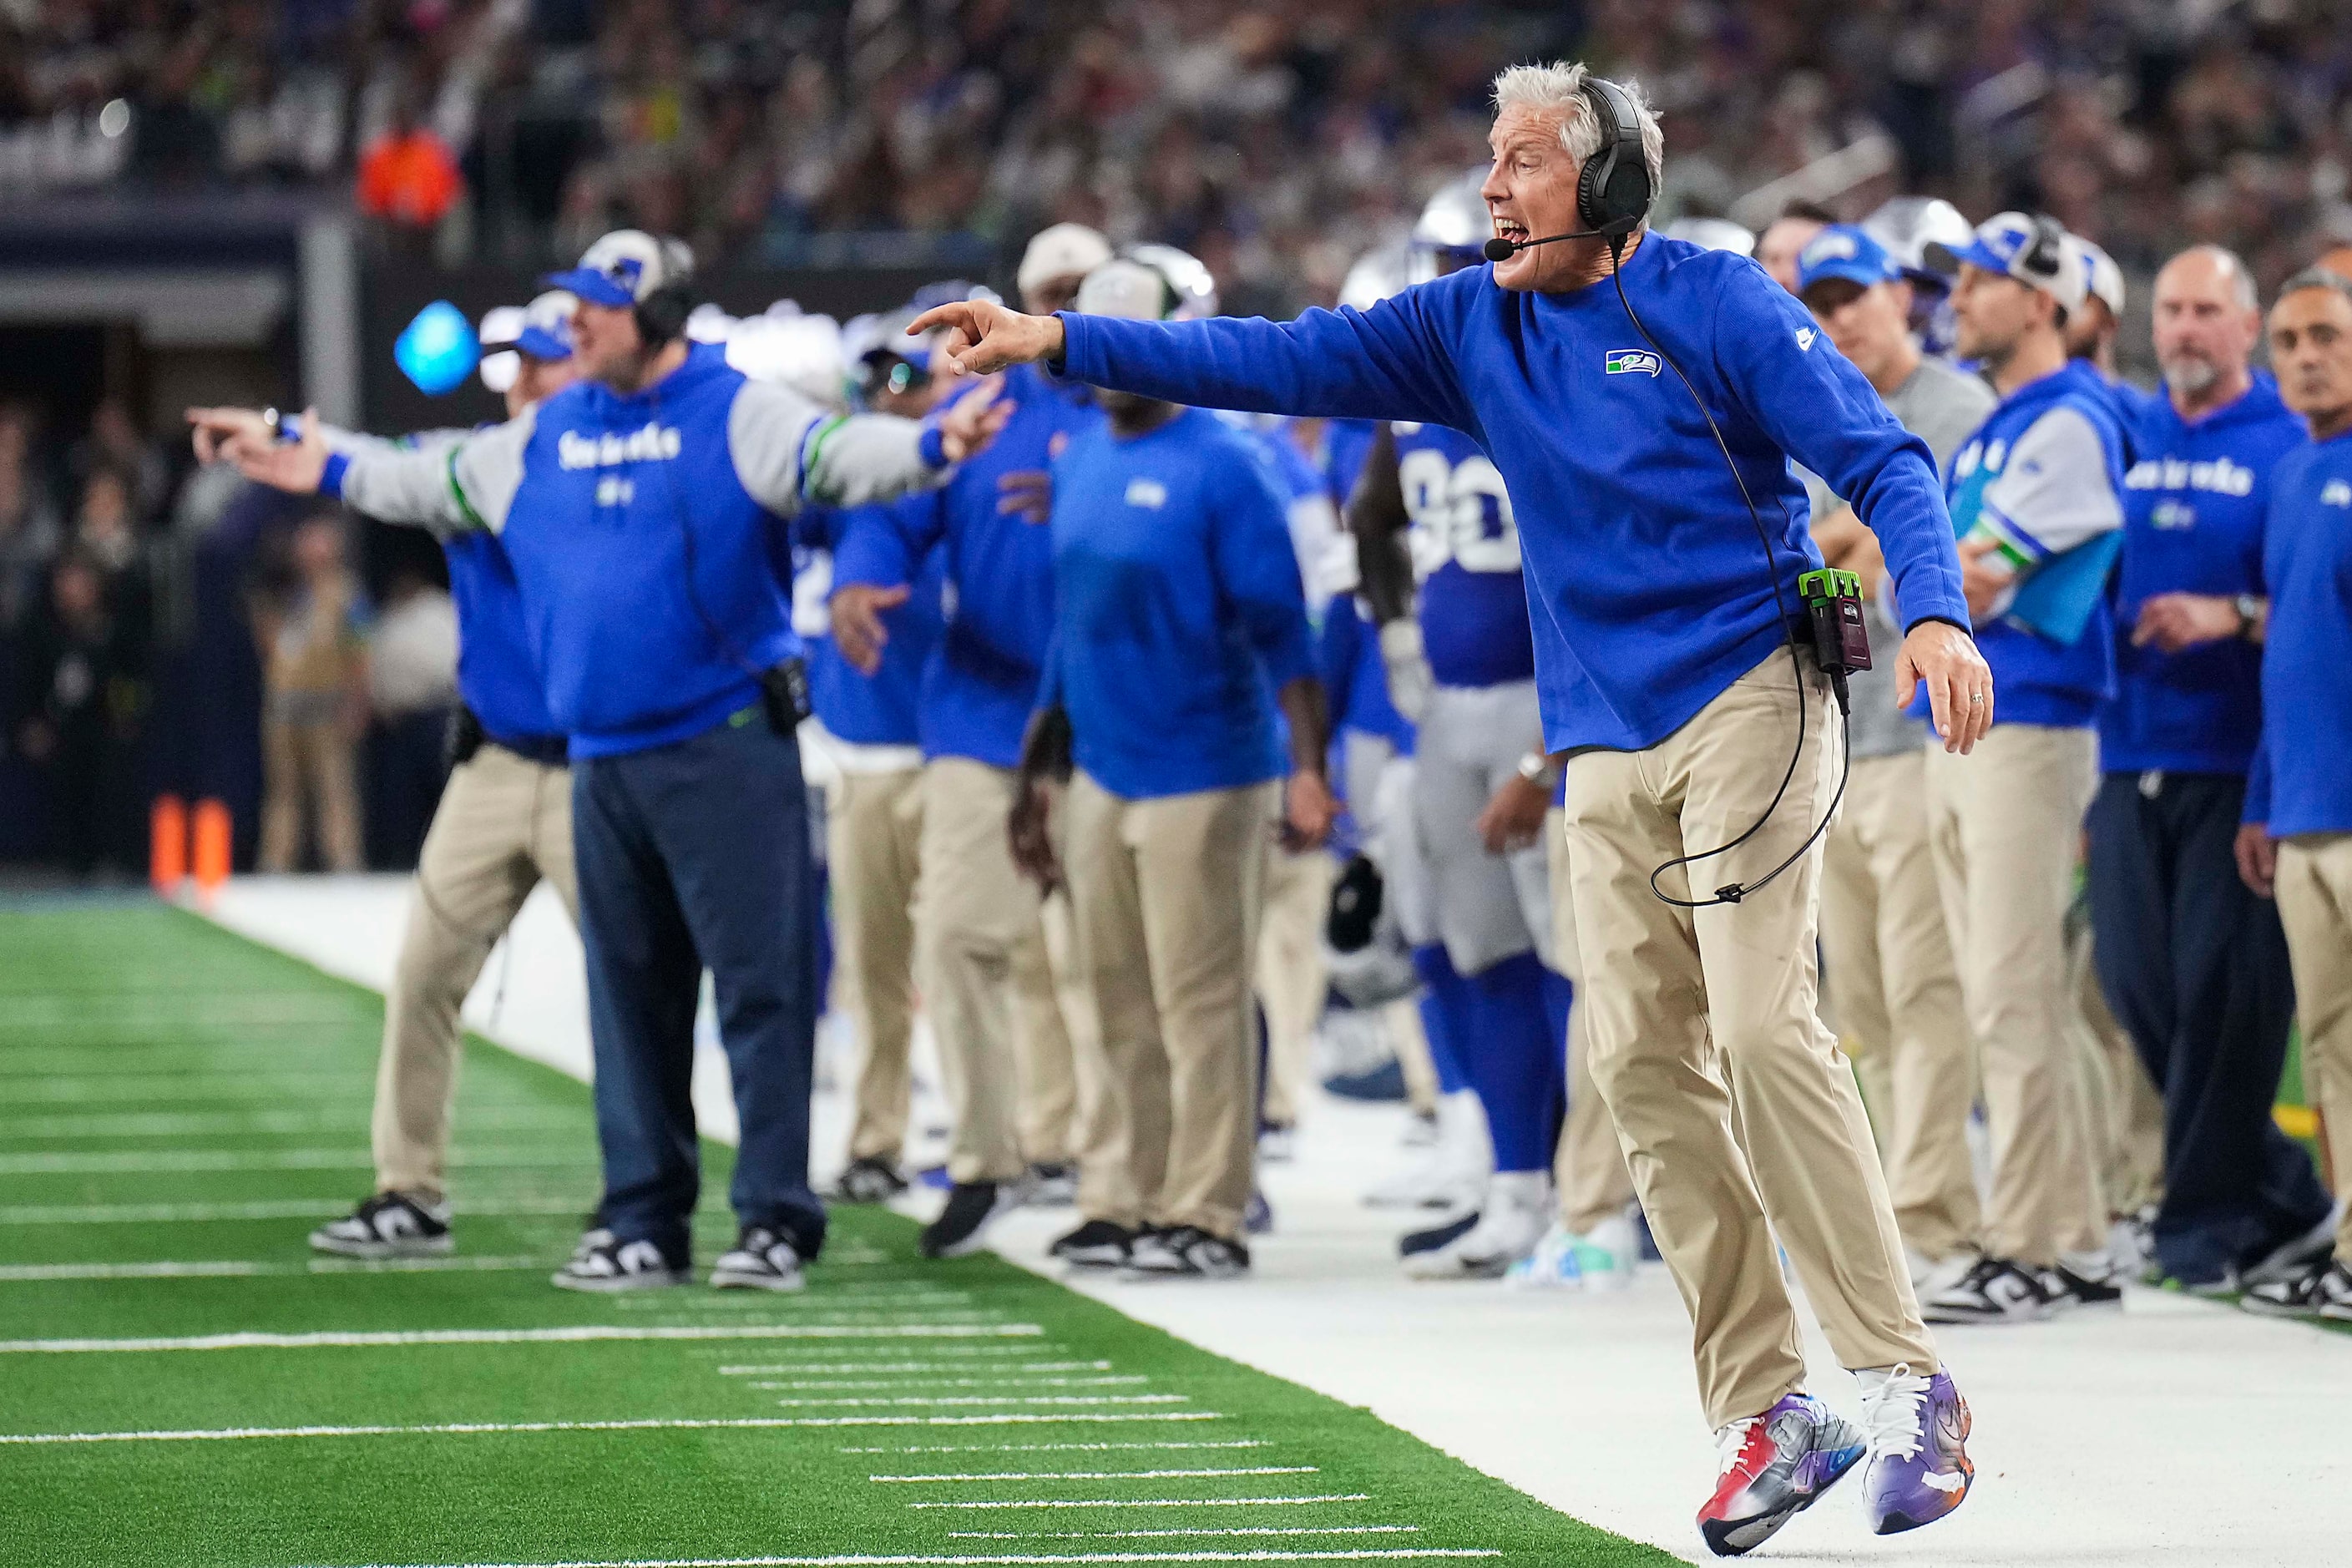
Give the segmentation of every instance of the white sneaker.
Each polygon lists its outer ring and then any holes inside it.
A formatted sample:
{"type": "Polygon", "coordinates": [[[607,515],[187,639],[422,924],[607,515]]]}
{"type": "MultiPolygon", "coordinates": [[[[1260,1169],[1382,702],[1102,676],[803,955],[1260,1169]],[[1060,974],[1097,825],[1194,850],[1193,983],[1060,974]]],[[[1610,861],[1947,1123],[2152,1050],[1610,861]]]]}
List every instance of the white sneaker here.
{"type": "Polygon", "coordinates": [[[1295,1125],[1267,1125],[1260,1131],[1257,1141],[1257,1156],[1262,1163],[1291,1163],[1297,1157],[1297,1131],[1295,1125]]]}
{"type": "Polygon", "coordinates": [[[1474,1092],[1465,1089],[1440,1097],[1437,1138],[1423,1155],[1396,1174],[1365,1193],[1364,1205],[1377,1208],[1417,1208],[1458,1211],[1478,1205],[1492,1168],[1491,1146],[1482,1110],[1474,1092]]]}
{"type": "Polygon", "coordinates": [[[1943,1291],[1956,1285],[1969,1274],[1978,1261],[1975,1254],[1965,1250],[1940,1259],[1934,1259],[1916,1250],[1906,1247],[1906,1257],[1909,1276],[1916,1295],[1922,1299],[1943,1291]]]}
{"type": "Polygon", "coordinates": [[[1510,1265],[1503,1278],[1507,1288],[1529,1289],[1570,1290],[1580,1289],[1583,1283],[1575,1248],[1583,1238],[1556,1221],[1529,1255],[1510,1265]]]}
{"type": "Polygon", "coordinates": [[[1461,1237],[1441,1247],[1407,1257],[1403,1268],[1409,1278],[1425,1279],[1500,1279],[1512,1264],[1532,1254],[1549,1226],[1554,1210],[1549,1172],[1497,1173],[1490,1181],[1478,1222],[1461,1237]]]}
{"type": "Polygon", "coordinates": [[[1603,1220],[1582,1237],[1573,1238],[1573,1261],[1586,1289],[1610,1290],[1629,1288],[1641,1256],[1638,1238],[1630,1217],[1619,1214],[1603,1220]]]}

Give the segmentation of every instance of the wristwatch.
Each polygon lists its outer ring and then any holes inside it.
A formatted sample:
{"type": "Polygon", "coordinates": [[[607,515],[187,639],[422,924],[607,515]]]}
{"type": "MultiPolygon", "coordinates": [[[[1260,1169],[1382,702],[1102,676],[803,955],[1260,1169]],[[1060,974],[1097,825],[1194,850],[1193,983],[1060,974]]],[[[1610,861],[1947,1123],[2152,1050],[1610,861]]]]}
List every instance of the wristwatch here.
{"type": "Polygon", "coordinates": [[[1561,773],[1551,763],[1549,758],[1542,752],[1530,751],[1521,757],[1517,765],[1517,773],[1521,779],[1548,792],[1556,787],[1561,773]]]}
{"type": "Polygon", "coordinates": [[[2236,635],[2240,640],[2253,641],[2261,624],[2261,616],[2265,603],[2260,596],[2249,594],[2240,594],[2233,597],[2232,604],[2242,621],[2236,635]]]}

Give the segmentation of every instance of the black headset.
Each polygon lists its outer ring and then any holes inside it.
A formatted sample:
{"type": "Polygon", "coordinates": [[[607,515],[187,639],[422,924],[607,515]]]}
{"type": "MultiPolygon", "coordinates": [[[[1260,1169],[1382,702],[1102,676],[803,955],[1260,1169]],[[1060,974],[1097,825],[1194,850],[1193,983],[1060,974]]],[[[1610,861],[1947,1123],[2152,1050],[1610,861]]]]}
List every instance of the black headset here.
{"type": "Polygon", "coordinates": [[[634,315],[642,342],[646,349],[658,348],[681,336],[698,300],[692,286],[693,258],[691,250],[677,239],[658,238],[664,282],[635,303],[634,315]]]}
{"type": "Polygon", "coordinates": [[[1580,89],[1601,134],[1600,150],[1584,161],[1579,177],[1577,198],[1579,217],[1595,236],[1617,239],[1630,235],[1644,222],[1655,197],[1637,114],[1628,94],[1616,83],[1589,75],[1580,89]]]}

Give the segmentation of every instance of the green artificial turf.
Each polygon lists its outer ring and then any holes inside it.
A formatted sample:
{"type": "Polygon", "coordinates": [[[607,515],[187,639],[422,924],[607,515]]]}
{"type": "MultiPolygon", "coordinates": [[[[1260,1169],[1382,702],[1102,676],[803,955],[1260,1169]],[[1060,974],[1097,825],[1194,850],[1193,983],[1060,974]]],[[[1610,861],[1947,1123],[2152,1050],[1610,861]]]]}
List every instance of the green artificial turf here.
{"type": "MultiPolygon", "coordinates": [[[[366,1128],[381,999],[161,904],[118,902],[0,912],[0,1562],[51,1565],[509,1563],[716,1561],[961,1563],[1473,1560],[1529,1565],[1664,1563],[1675,1559],[1570,1520],[1357,1409],[1207,1353],[990,1256],[924,1265],[908,1220],[871,1210],[838,1210],[825,1256],[797,1297],[686,1288],[616,1298],[570,1295],[547,1285],[597,1192],[587,1089],[477,1041],[466,1067],[454,1178],[461,1247],[448,1266],[407,1270],[313,1263],[304,1235],[369,1188],[366,1128]],[[552,1330],[599,1326],[634,1338],[67,1350],[58,1342],[552,1330]],[[800,1424],[514,1431],[338,1433],[25,1443],[10,1437],[329,1428],[753,1421],[800,1424]]],[[[732,1235],[722,1205],[707,1201],[696,1244],[705,1261],[732,1235]]],[[[723,1194],[728,1150],[706,1144],[706,1189],[723,1194]]]]}

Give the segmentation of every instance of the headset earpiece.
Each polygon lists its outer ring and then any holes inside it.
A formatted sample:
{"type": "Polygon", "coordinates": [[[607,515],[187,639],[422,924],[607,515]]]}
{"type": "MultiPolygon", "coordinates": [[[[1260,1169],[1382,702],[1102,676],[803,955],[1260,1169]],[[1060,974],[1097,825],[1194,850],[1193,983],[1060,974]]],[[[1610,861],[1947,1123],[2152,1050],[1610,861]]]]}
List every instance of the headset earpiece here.
{"type": "Polygon", "coordinates": [[[1643,146],[1639,120],[1631,100],[1620,85],[1590,75],[1583,83],[1582,95],[1601,133],[1601,148],[1585,162],[1579,176],[1578,215],[1588,229],[1614,239],[1628,236],[1644,221],[1655,197],[1643,146]]]}
{"type": "Polygon", "coordinates": [[[681,336],[697,301],[691,285],[693,268],[692,252],[681,242],[665,239],[659,241],[665,282],[636,303],[634,312],[641,339],[646,348],[657,348],[681,336]]]}

